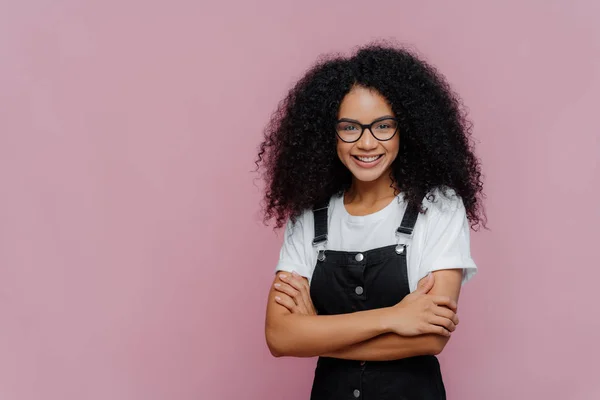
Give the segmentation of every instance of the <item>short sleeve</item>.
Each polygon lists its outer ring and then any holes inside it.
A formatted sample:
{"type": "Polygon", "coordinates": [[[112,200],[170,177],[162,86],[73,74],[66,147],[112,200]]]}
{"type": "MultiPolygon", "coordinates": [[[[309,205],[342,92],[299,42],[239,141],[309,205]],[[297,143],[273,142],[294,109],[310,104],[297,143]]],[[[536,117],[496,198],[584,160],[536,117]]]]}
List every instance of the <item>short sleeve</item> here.
{"type": "Polygon", "coordinates": [[[470,227],[463,202],[458,196],[454,195],[447,198],[438,193],[435,201],[427,205],[429,216],[427,234],[423,250],[423,256],[419,269],[421,278],[431,271],[450,269],[463,269],[463,284],[472,278],[477,271],[477,267],[470,253],[470,227]]]}
{"type": "Polygon", "coordinates": [[[290,272],[294,271],[310,280],[312,275],[313,268],[310,266],[310,262],[307,258],[305,242],[306,241],[303,224],[304,214],[294,221],[288,220],[285,230],[283,243],[280,252],[280,256],[275,271],[285,271],[290,272]]]}

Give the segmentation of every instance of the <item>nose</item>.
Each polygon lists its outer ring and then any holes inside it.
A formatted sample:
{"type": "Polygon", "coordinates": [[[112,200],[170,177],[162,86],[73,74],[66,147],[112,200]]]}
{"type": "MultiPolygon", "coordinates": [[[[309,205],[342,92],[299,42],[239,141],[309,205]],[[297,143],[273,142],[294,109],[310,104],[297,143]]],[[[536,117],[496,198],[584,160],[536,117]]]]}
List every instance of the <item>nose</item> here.
{"type": "Polygon", "coordinates": [[[370,150],[376,148],[378,144],[378,140],[374,137],[370,129],[365,129],[360,139],[357,143],[358,147],[364,150],[370,150]]]}

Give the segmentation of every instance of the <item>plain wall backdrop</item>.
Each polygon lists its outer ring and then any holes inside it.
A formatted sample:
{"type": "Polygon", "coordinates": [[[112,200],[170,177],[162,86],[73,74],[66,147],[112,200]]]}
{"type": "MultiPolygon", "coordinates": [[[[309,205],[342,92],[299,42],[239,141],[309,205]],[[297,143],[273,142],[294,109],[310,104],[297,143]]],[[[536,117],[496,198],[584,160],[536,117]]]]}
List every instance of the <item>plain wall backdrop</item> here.
{"type": "Polygon", "coordinates": [[[0,10],[0,400],[76,400],[308,399],[315,359],[273,359],[268,352],[263,333],[265,303],[282,237],[260,223],[260,182],[252,171],[264,124],[291,85],[322,53],[346,51],[377,38],[393,38],[415,48],[445,74],[468,106],[486,178],[486,207],[491,230],[472,233],[472,251],[480,273],[463,288],[460,305],[461,325],[440,358],[450,400],[551,399],[589,400],[600,398],[597,289],[600,276],[598,250],[600,216],[599,205],[600,4],[597,0],[423,1],[156,1],[2,0],[0,10]]]}

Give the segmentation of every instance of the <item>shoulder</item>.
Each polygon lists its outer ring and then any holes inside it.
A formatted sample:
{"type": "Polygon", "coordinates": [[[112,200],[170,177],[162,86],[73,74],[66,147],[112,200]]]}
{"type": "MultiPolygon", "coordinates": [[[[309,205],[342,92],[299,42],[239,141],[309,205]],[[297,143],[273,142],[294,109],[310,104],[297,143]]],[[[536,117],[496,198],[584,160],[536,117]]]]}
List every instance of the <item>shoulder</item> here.
{"type": "MultiPolygon", "coordinates": [[[[307,237],[312,237],[314,234],[314,210],[311,208],[307,208],[294,218],[288,219],[286,230],[289,234],[300,235],[307,237]]],[[[340,195],[335,194],[330,197],[328,204],[328,221],[330,222],[332,218],[333,212],[340,197],[340,195]]]]}
{"type": "Polygon", "coordinates": [[[314,226],[313,214],[313,210],[306,209],[297,216],[289,218],[287,222],[285,230],[286,232],[286,236],[304,236],[304,232],[308,229],[312,229],[314,226]]]}
{"type": "Polygon", "coordinates": [[[464,205],[460,196],[452,188],[436,188],[429,192],[424,198],[422,204],[423,208],[428,212],[432,212],[435,214],[453,214],[457,212],[464,212],[464,205]]]}
{"type": "Polygon", "coordinates": [[[433,189],[423,200],[422,206],[425,211],[424,218],[428,227],[435,230],[442,229],[451,229],[468,230],[469,226],[465,207],[461,197],[451,188],[444,189],[433,189]]]}

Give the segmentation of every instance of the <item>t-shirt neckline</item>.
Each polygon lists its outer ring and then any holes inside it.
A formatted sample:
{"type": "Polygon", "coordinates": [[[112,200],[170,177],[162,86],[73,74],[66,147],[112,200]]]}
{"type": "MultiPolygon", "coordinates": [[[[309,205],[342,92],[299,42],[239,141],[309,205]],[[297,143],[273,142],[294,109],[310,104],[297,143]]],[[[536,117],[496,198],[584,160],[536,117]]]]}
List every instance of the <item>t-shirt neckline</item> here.
{"type": "Polygon", "coordinates": [[[349,213],[346,208],[344,202],[344,193],[340,194],[336,200],[342,212],[344,220],[354,224],[367,224],[387,218],[393,210],[393,208],[398,206],[402,202],[402,198],[403,198],[401,194],[396,195],[384,208],[373,213],[362,216],[356,216],[349,213]]]}

